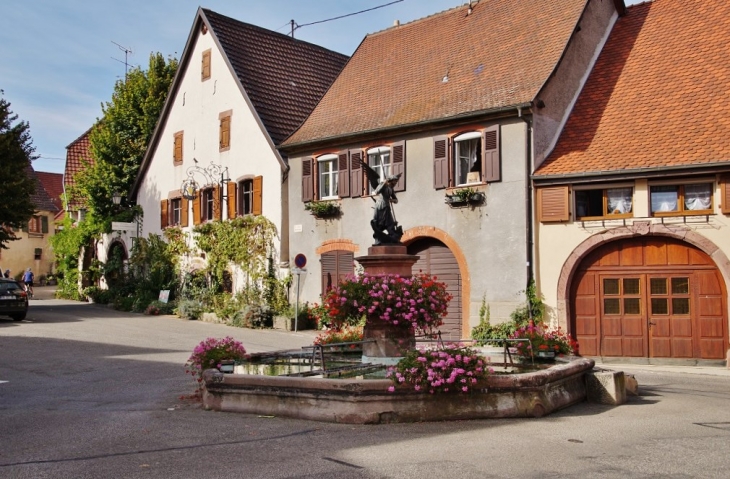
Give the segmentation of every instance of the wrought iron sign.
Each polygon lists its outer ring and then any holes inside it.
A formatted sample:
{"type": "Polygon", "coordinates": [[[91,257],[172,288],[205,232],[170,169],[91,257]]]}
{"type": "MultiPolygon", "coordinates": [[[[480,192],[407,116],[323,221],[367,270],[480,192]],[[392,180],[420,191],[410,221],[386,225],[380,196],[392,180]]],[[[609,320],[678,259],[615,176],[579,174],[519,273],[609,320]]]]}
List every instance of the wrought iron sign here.
{"type": "Polygon", "coordinates": [[[195,164],[187,168],[186,173],[187,177],[183,181],[181,187],[182,196],[189,200],[194,200],[197,196],[199,191],[216,184],[221,186],[222,199],[227,199],[227,190],[224,185],[231,180],[228,176],[228,167],[224,167],[211,162],[209,166],[205,167],[198,166],[198,160],[194,159],[195,164]]]}

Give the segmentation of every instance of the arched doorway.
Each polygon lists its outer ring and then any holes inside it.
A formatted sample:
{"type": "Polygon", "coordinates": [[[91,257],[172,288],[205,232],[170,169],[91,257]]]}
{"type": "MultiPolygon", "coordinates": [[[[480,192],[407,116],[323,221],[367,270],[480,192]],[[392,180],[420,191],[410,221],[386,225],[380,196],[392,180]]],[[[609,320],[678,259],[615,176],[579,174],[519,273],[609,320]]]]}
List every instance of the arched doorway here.
{"type": "Polygon", "coordinates": [[[423,273],[437,276],[438,280],[445,283],[448,291],[453,297],[449,305],[448,312],[443,324],[440,328],[443,340],[459,340],[462,336],[462,300],[461,295],[462,281],[458,263],[452,251],[442,242],[433,238],[422,238],[408,244],[408,254],[419,255],[419,259],[412,268],[414,274],[423,273]]]}
{"type": "Polygon", "coordinates": [[[699,248],[674,238],[647,235],[614,241],[598,247],[584,258],[576,269],[570,290],[570,328],[580,344],[581,354],[588,356],[707,359],[725,359],[728,344],[726,290],[722,276],[713,260],[699,248]]]}
{"type": "Polygon", "coordinates": [[[108,251],[106,261],[104,268],[104,277],[108,286],[112,287],[122,280],[126,271],[126,266],[128,258],[127,251],[124,245],[121,241],[115,241],[111,243],[108,251]]]}

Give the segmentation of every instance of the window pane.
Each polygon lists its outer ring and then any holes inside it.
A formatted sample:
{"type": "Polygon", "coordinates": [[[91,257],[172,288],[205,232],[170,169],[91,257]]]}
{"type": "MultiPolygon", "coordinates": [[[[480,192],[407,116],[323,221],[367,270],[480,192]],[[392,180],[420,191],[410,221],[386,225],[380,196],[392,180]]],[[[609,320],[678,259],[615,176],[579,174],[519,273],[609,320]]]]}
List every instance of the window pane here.
{"type": "Polygon", "coordinates": [[[666,298],[651,298],[651,313],[654,315],[668,315],[668,302],[666,298]]]}
{"type": "Polygon", "coordinates": [[[576,214],[578,218],[596,216],[604,216],[603,199],[603,190],[579,190],[575,192],[576,198],[576,214]]]}
{"type": "Polygon", "coordinates": [[[666,278],[651,278],[650,281],[651,295],[663,295],[667,294],[667,282],[666,278]]]}
{"type": "Polygon", "coordinates": [[[619,279],[603,279],[604,295],[615,295],[619,294],[619,279]]]}
{"type": "Polygon", "coordinates": [[[632,197],[633,189],[629,187],[630,188],[620,188],[608,189],[606,190],[607,198],[608,214],[623,214],[632,212],[632,197]]]}
{"type": "Polygon", "coordinates": [[[456,162],[455,166],[456,176],[456,183],[458,185],[481,181],[481,138],[474,138],[455,142],[455,156],[456,162]],[[480,176],[473,175],[470,182],[469,173],[476,173],[480,176]]]}
{"type": "Polygon", "coordinates": [[[688,278],[671,278],[671,288],[673,294],[689,294],[689,282],[688,278]]]}
{"type": "Polygon", "coordinates": [[[629,315],[638,315],[641,313],[640,308],[640,298],[624,298],[624,314],[629,315]]]}
{"type": "MultiPolygon", "coordinates": [[[[368,165],[376,171],[382,180],[391,174],[391,164],[390,151],[381,148],[380,151],[376,150],[376,153],[368,153],[368,165]]],[[[374,192],[374,188],[370,187],[370,193],[374,192]]]]}
{"type": "Polygon", "coordinates": [[[686,210],[706,210],[711,208],[711,193],[712,185],[708,183],[709,184],[700,184],[684,185],[684,206],[686,210]]]}
{"type": "Polygon", "coordinates": [[[609,315],[615,315],[620,314],[620,302],[618,298],[604,298],[604,314],[609,315]]]}
{"type": "Polygon", "coordinates": [[[679,192],[677,186],[653,186],[651,189],[651,209],[652,213],[659,212],[669,212],[678,210],[678,204],[679,192]]]}
{"type": "Polygon", "coordinates": [[[672,313],[675,315],[689,315],[689,298],[672,298],[672,313]]]}
{"type": "Polygon", "coordinates": [[[623,280],[624,294],[629,295],[636,295],[640,294],[640,283],[638,278],[628,278],[623,280]]]}

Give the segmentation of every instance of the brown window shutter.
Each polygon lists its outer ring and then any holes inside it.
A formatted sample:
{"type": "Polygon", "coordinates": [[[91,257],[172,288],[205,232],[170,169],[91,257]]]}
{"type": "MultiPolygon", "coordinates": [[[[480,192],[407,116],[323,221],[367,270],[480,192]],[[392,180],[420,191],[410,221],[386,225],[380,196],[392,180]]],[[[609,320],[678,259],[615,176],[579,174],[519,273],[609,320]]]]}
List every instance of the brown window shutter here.
{"type": "Polygon", "coordinates": [[[215,185],[213,189],[213,220],[222,220],[221,195],[221,190],[220,185],[215,185]]]}
{"type": "Polygon", "coordinates": [[[230,148],[230,124],[231,116],[226,116],[220,119],[220,133],[219,137],[220,149],[230,148]]]}
{"type": "Polygon", "coordinates": [[[168,207],[168,200],[164,199],[166,200],[161,200],[161,212],[160,216],[161,226],[162,229],[166,228],[169,224],[168,207]]]}
{"type": "Polygon", "coordinates": [[[405,155],[406,152],[405,141],[401,141],[393,144],[391,148],[392,162],[392,174],[396,175],[400,173],[402,175],[394,188],[394,192],[399,192],[404,191],[406,186],[405,155]]]}
{"type": "Polygon", "coordinates": [[[569,220],[569,191],[568,186],[559,186],[555,187],[537,188],[537,200],[538,220],[543,223],[554,222],[565,222],[569,220]]]}
{"type": "Polygon", "coordinates": [[[202,58],[201,79],[204,80],[210,78],[211,74],[211,50],[207,50],[202,53],[202,58]]]}
{"type": "Polygon", "coordinates": [[[448,162],[449,152],[449,140],[447,136],[434,137],[434,182],[433,184],[435,189],[442,189],[449,186],[449,172],[450,170],[448,162]]]}
{"type": "Polygon", "coordinates": [[[337,251],[330,251],[332,252],[323,253],[320,259],[322,276],[322,287],[321,291],[322,295],[326,294],[332,288],[337,285],[337,251]]]}
{"type": "Polygon", "coordinates": [[[347,251],[337,251],[337,283],[339,284],[349,276],[354,275],[354,253],[347,251]]]}
{"type": "Polygon", "coordinates": [[[351,197],[360,197],[362,196],[364,180],[361,162],[363,158],[363,152],[360,150],[350,150],[350,164],[351,168],[350,173],[350,190],[351,197]]]}
{"type": "Polygon", "coordinates": [[[338,196],[343,198],[346,197],[350,197],[350,177],[348,153],[347,151],[338,152],[338,196]]]}
{"type": "Polygon", "coordinates": [[[188,206],[189,202],[188,199],[184,198],[181,198],[181,204],[180,227],[184,227],[188,226],[188,206]]]}
{"type": "Polygon", "coordinates": [[[174,163],[182,163],[183,159],[183,132],[179,132],[174,134],[174,148],[173,157],[174,163]]]}
{"type": "Polygon", "coordinates": [[[263,176],[256,176],[253,180],[253,196],[252,215],[262,215],[262,190],[263,176]]]}
{"type": "Polygon", "coordinates": [[[237,201],[236,195],[237,189],[237,184],[234,182],[227,182],[227,211],[228,219],[232,219],[236,217],[237,201]]]}
{"type": "Polygon", "coordinates": [[[494,125],[483,130],[482,135],[482,170],[484,173],[484,181],[489,182],[496,182],[501,180],[501,170],[499,148],[499,125],[494,125]]]}
{"type": "Polygon", "coordinates": [[[48,217],[46,216],[41,216],[41,233],[45,234],[49,232],[49,226],[48,217]]]}
{"type": "Polygon", "coordinates": [[[303,160],[302,161],[302,198],[303,202],[308,202],[314,200],[313,190],[314,186],[313,169],[313,158],[308,158],[303,160]]]}
{"type": "Polygon", "coordinates": [[[202,191],[198,191],[196,196],[193,201],[193,225],[197,225],[201,224],[202,220],[201,215],[201,203],[202,191]]]}
{"type": "Polygon", "coordinates": [[[730,214],[730,175],[723,175],[721,178],[721,193],[720,206],[722,214],[730,214]]]}

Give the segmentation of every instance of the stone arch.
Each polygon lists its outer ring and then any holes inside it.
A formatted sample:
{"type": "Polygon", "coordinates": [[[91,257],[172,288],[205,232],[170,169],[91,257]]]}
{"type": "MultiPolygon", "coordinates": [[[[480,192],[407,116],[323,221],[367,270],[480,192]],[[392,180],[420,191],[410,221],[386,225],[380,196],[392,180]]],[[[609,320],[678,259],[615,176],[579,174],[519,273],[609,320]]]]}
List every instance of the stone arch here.
{"type": "Polygon", "coordinates": [[[359,245],[354,244],[352,240],[339,238],[340,239],[325,240],[315,251],[316,254],[321,256],[324,252],[325,253],[337,250],[348,251],[356,254],[359,250],[359,245]]]}
{"type": "Polygon", "coordinates": [[[466,316],[465,321],[462,317],[462,337],[467,339],[470,335],[470,297],[471,285],[466,258],[463,252],[456,241],[446,232],[438,228],[431,226],[419,226],[405,231],[401,241],[403,244],[408,245],[422,238],[432,238],[440,241],[447,246],[454,256],[458,265],[462,283],[462,289],[461,293],[462,301],[462,315],[466,316]]]}
{"type": "MultiPolygon", "coordinates": [[[[557,286],[558,320],[561,327],[566,328],[571,314],[570,307],[570,286],[577,268],[586,256],[599,247],[610,242],[645,235],[670,237],[691,244],[708,255],[712,259],[719,270],[726,285],[730,284],[730,261],[725,253],[709,239],[685,226],[669,226],[661,224],[651,224],[647,222],[636,222],[632,225],[611,229],[591,236],[577,246],[563,264],[557,286]]],[[[728,303],[728,317],[730,317],[730,301],[728,303]]]]}

